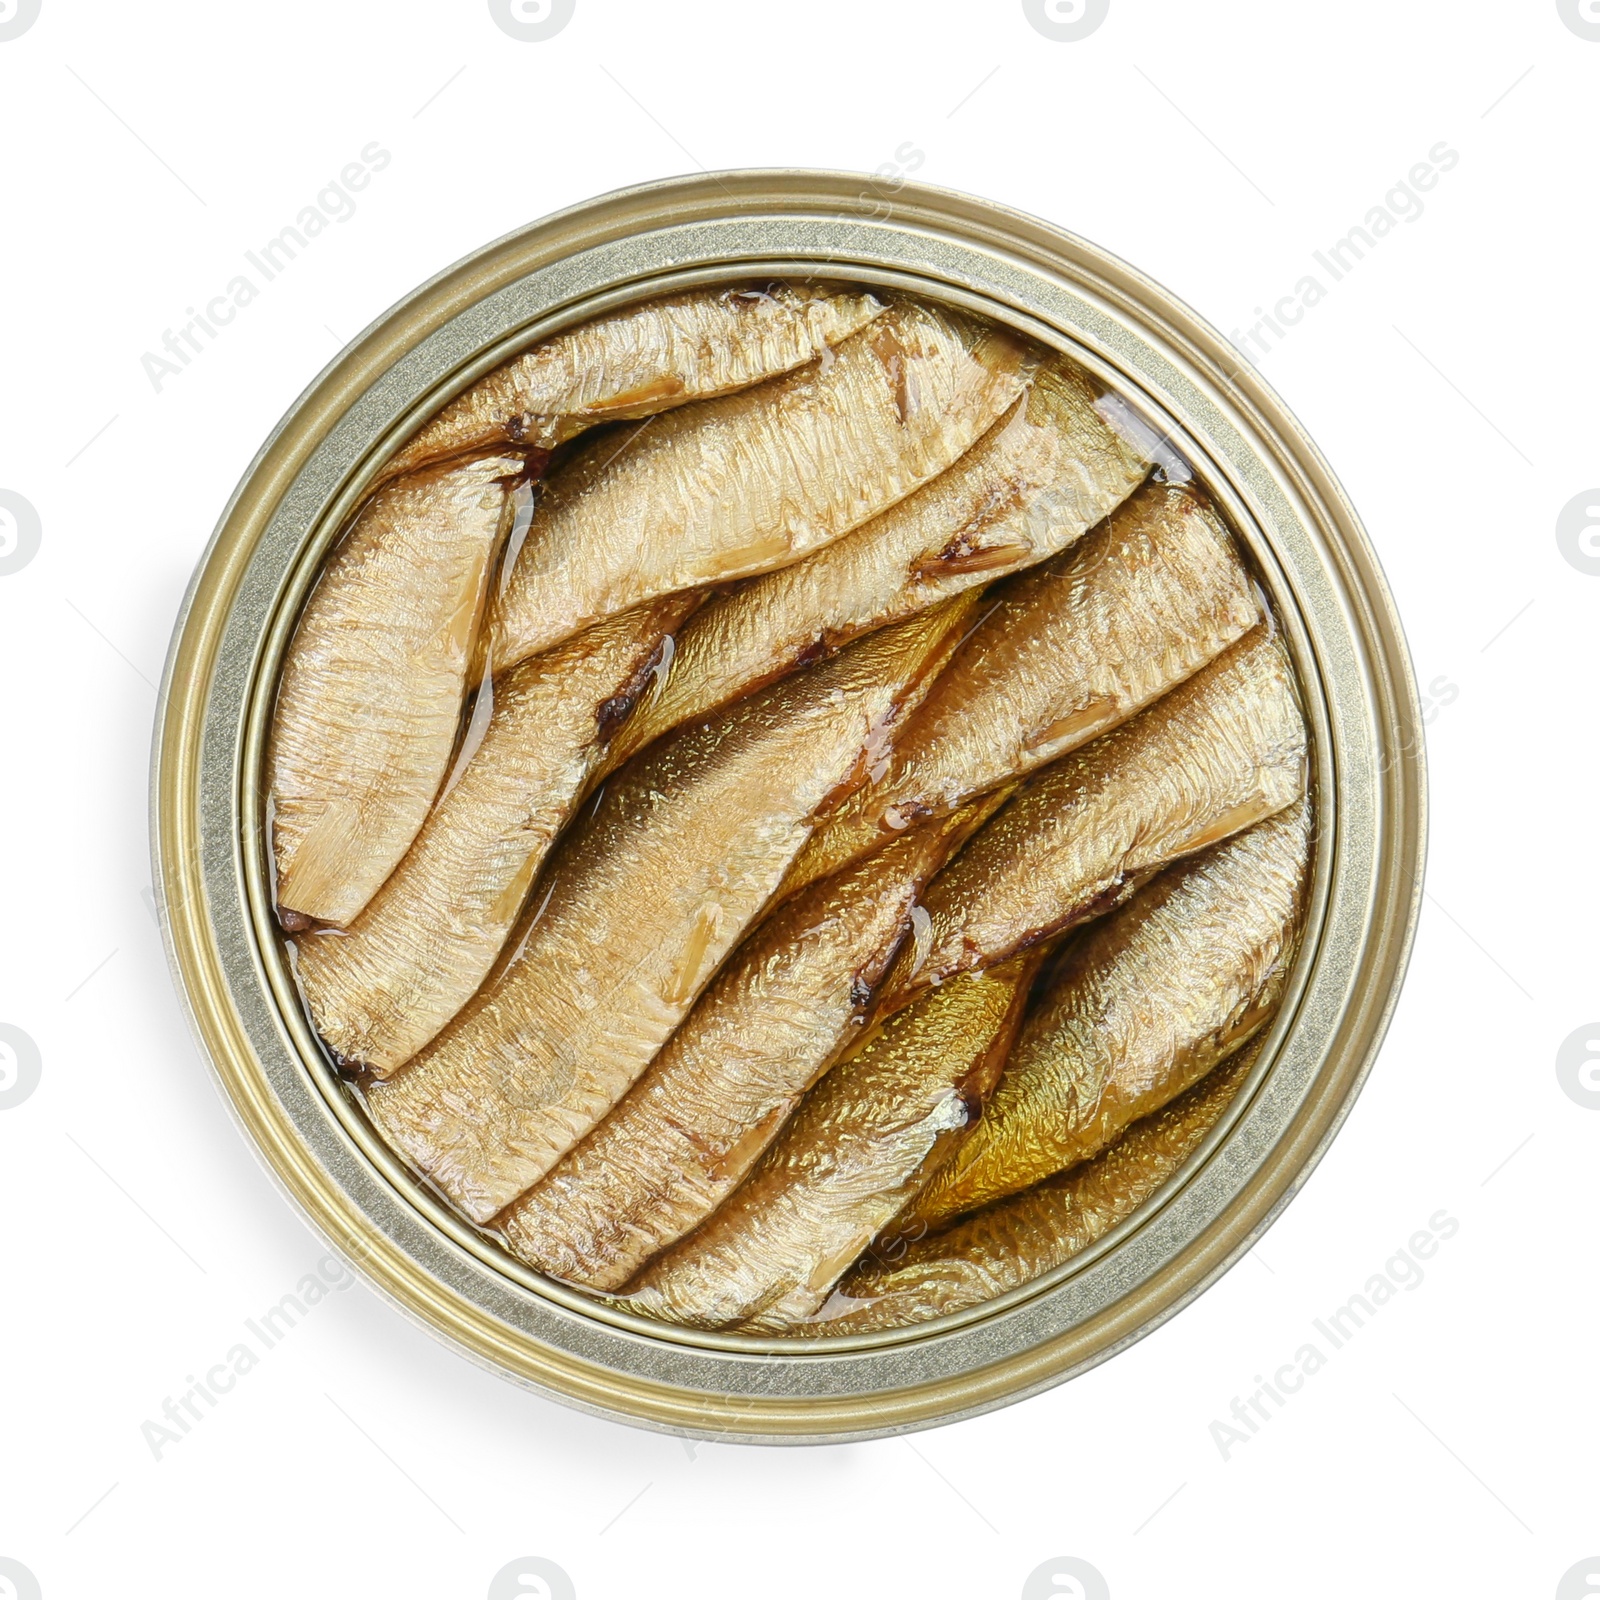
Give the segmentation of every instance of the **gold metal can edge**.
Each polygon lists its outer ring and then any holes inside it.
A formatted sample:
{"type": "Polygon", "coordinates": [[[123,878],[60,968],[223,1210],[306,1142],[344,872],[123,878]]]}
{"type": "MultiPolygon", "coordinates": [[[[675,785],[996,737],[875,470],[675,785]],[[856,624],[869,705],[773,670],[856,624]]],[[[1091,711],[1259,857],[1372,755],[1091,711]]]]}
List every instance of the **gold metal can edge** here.
{"type": "Polygon", "coordinates": [[[155,881],[172,968],[200,1042],[235,1116],[288,1197],[385,1297],[478,1362],[586,1411],[698,1437],[817,1443],[903,1432],[990,1410],[1089,1369],[1174,1315],[1248,1249],[1305,1180],[1348,1110],[1381,1041],[1406,962],[1420,899],[1425,804],[1419,709],[1402,634],[1373,550],[1330,470],[1279,399],[1214,330],[1134,269],[1043,222],[978,199],[908,183],[887,200],[861,175],[778,170],[671,179],[601,197],[502,238],[431,281],[367,329],[307,390],[257,456],[225,511],[180,612],[158,711],[151,795],[155,881]],[[1166,415],[1268,572],[1310,698],[1322,828],[1307,945],[1256,1080],[1185,1173],[1094,1257],[961,1322],[771,1360],[772,1346],[728,1336],[677,1338],[584,1313],[577,1298],[512,1281],[458,1227],[454,1238],[396,1189],[395,1166],[359,1143],[307,1069],[304,1019],[285,1013],[262,898],[249,753],[260,748],[263,697],[258,690],[319,550],[390,436],[539,330],[666,285],[786,266],[820,275],[909,283],[1045,334],[1166,415]]]}

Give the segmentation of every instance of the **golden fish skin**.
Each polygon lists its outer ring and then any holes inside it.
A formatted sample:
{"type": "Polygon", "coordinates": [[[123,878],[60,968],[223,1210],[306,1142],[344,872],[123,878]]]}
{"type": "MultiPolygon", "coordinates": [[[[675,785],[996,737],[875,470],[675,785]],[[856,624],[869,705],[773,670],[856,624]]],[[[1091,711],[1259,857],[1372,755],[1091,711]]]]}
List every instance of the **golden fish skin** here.
{"type": "Polygon", "coordinates": [[[498,456],[431,469],[380,489],[366,505],[316,583],[298,624],[281,676],[267,760],[278,900],[286,926],[304,927],[308,919],[345,926],[355,918],[410,847],[444,778],[455,741],[490,572],[510,517],[509,479],[523,468],[519,457],[498,456]]]}
{"type": "Polygon", "coordinates": [[[476,750],[463,760],[405,857],[357,918],[345,930],[313,930],[298,939],[296,972],[319,1033],[342,1063],[387,1077],[426,1044],[471,997],[488,974],[521,911],[529,887],[604,750],[612,726],[625,717],[628,700],[640,692],[665,639],[695,601],[676,595],[610,619],[546,655],[532,659],[481,692],[493,704],[476,750]]]}
{"type": "Polygon", "coordinates": [[[636,1085],[611,1114],[498,1220],[510,1248],[527,1263],[557,1277],[599,1289],[620,1288],[654,1255],[698,1225],[733,1191],[780,1130],[795,1104],[861,1030],[871,996],[908,925],[919,888],[993,807],[981,803],[908,833],[858,868],[797,898],[758,926],[727,964],[636,1085]]]}
{"type": "Polygon", "coordinates": [[[1190,489],[1151,482],[1074,548],[1002,584],[994,609],[981,621],[899,740],[888,772],[855,797],[806,848],[784,887],[787,894],[857,858],[918,817],[942,814],[976,794],[1053,761],[1121,722],[1204,665],[1261,620],[1260,602],[1226,528],[1205,502],[1190,489]]]}
{"type": "Polygon", "coordinates": [[[815,1314],[841,1276],[967,1129],[993,1087],[1021,1014],[1038,958],[1031,955],[987,972],[960,978],[903,1010],[824,1076],[741,1187],[703,1226],[647,1268],[625,1298],[630,1310],[691,1326],[761,1332],[782,1330],[815,1314]]]}
{"type": "Polygon", "coordinates": [[[872,760],[928,674],[937,671],[966,618],[966,596],[869,638],[839,656],[780,683],[666,742],[618,775],[552,857],[531,909],[488,982],[437,1038],[394,1077],[367,1087],[367,1107],[389,1140],[475,1221],[488,1221],[533,1184],[615,1104],[654,1057],[743,932],[761,912],[821,809],[872,760]]]}
{"type": "Polygon", "coordinates": [[[900,1237],[919,1226],[935,1228],[953,1217],[1030,1186],[1099,1152],[1127,1126],[1185,1090],[1266,1022],[1280,998],[1293,954],[1311,841],[1308,804],[1302,802],[1162,874],[1120,911],[1086,930],[1065,954],[1043,999],[1021,1032],[1013,1057],[982,1122],[894,1230],[900,1237]]]}
{"type": "Polygon", "coordinates": [[[871,1254],[851,1270],[817,1318],[795,1332],[837,1336],[908,1326],[983,1304],[1064,1264],[1134,1213],[1179,1170],[1222,1116],[1253,1067],[1260,1045],[1250,1045],[1167,1106],[1135,1124],[1117,1142],[1093,1160],[979,1212],[941,1233],[911,1242],[896,1259],[881,1261],[871,1254]]]}
{"type": "Polygon", "coordinates": [[[921,901],[930,921],[921,947],[903,948],[884,986],[883,1008],[895,1009],[932,984],[1000,960],[1119,904],[1159,868],[1287,808],[1305,791],[1306,733],[1290,664],[1281,642],[1264,624],[1136,716],[1040,773],[933,882],[921,901]]]}
{"type": "Polygon", "coordinates": [[[953,462],[1018,398],[1031,372],[1031,356],[1017,339],[929,306],[900,301],[823,360],[738,393],[689,405],[591,442],[548,480],[508,581],[497,600],[490,639],[494,669],[499,672],[606,615],[665,593],[734,579],[786,565],[837,539],[901,499],[953,462]]]}
{"type": "Polygon", "coordinates": [[[1148,462],[1095,411],[1100,386],[1074,364],[1059,356],[1043,363],[1027,395],[954,465],[861,528],[796,563],[747,581],[735,592],[713,599],[681,633],[671,669],[647,697],[607,759],[615,763],[682,722],[703,714],[870,629],[899,620],[952,594],[1044,560],[1069,546],[1125,499],[1144,479],[1148,462]]]}
{"type": "Polygon", "coordinates": [[[774,284],[762,287],[695,289],[600,317],[542,342],[486,375],[445,407],[386,465],[384,476],[411,471],[438,459],[479,451],[531,446],[546,449],[604,421],[641,417],[750,386],[810,362],[881,314],[885,306],[870,294],[843,292],[807,285],[774,284]]]}

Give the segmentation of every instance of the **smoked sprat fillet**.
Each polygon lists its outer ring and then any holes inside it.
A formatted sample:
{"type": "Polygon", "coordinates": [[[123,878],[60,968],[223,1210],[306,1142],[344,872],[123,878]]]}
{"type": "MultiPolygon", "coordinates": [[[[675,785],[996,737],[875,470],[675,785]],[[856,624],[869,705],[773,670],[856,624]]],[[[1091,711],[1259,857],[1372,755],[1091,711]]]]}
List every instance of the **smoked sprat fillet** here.
{"type": "Polygon", "coordinates": [[[1279,1002],[1291,962],[1311,843],[1308,806],[1303,802],[1162,874],[1121,910],[1087,930],[1064,956],[1039,1007],[1028,1020],[984,1119],[912,1208],[909,1223],[929,1227],[1029,1186],[1097,1153],[1133,1122],[1184,1091],[1266,1022],[1279,1002]]]}
{"type": "Polygon", "coordinates": [[[1067,359],[1056,356],[1041,366],[1025,398],[949,469],[861,528],[801,561],[754,579],[711,601],[681,632],[673,662],[620,736],[610,759],[615,762],[663,733],[869,630],[901,619],[963,589],[986,583],[1059,553],[1115,508],[1145,478],[1148,462],[1095,410],[1101,387],[1067,359]]]}
{"type": "Polygon", "coordinates": [[[509,580],[497,600],[489,645],[494,670],[501,671],[616,611],[686,588],[715,584],[780,567],[834,541],[906,496],[955,460],[1020,396],[1033,360],[1017,338],[932,307],[901,301],[817,362],[756,387],[679,408],[588,443],[547,481],[509,580]]]}
{"type": "Polygon", "coordinates": [[[600,317],[544,341],[485,376],[450,403],[389,462],[384,475],[408,472],[443,457],[523,446],[548,449],[599,422],[640,417],[747,387],[801,366],[862,327],[885,308],[870,294],[803,285],[696,289],[600,317]]]}
{"type": "Polygon", "coordinates": [[[970,1126],[998,1077],[1039,957],[1033,953],[990,971],[956,980],[899,1013],[820,1081],[744,1184],[702,1227],[645,1269],[624,1302],[638,1312],[697,1327],[779,1332],[815,1314],[836,1282],[970,1126]]]}
{"type": "Polygon", "coordinates": [[[917,818],[946,813],[972,796],[1054,760],[1114,726],[1199,669],[1261,619],[1259,598],[1223,524],[1194,490],[1151,482],[1073,549],[1001,584],[989,609],[900,740],[887,773],[855,796],[805,849],[785,887],[791,892],[872,850],[917,818]]]}
{"type": "Polygon", "coordinates": [[[498,1224],[515,1253],[542,1271],[601,1290],[619,1288],[653,1255],[687,1233],[731,1193],[774,1137],[802,1095],[861,1030],[874,989],[910,922],[918,890],[998,802],[997,796],[910,832],[857,868],[796,898],[759,926],[733,956],[642,1078],[608,1118],[503,1215],[498,1224]]]}
{"type": "Polygon", "coordinates": [[[1280,641],[1263,624],[1137,716],[1041,772],[932,884],[922,900],[930,921],[923,946],[904,948],[885,984],[884,1006],[893,1008],[958,973],[992,964],[1117,905],[1162,866],[1275,814],[1301,797],[1306,777],[1306,736],[1289,661],[1280,641]]]}
{"type": "Polygon", "coordinates": [[[1259,1045],[1248,1046],[1166,1107],[1138,1122],[1096,1159],[975,1214],[943,1232],[917,1240],[887,1262],[870,1253],[850,1272],[814,1322],[793,1331],[836,1336],[907,1326],[984,1303],[1059,1267],[1128,1218],[1181,1168],[1225,1112],[1254,1065],[1259,1045]]]}
{"type": "Polygon", "coordinates": [[[278,905],[291,926],[309,919],[344,926],[354,919],[404,855],[422,825],[448,767],[493,564],[510,517],[510,483],[524,465],[520,457],[498,456],[425,470],[379,489],[338,546],[305,606],[283,668],[267,758],[278,905]]]}
{"type": "Polygon", "coordinates": [[[966,621],[972,601],[963,595],[739,703],[648,753],[612,781],[550,862],[541,892],[490,981],[437,1039],[396,1076],[368,1088],[368,1107],[386,1136],[475,1220],[487,1221],[538,1180],[615,1105],[667,1040],[722,961],[764,906],[824,807],[878,761],[902,712],[916,700],[966,621]]]}
{"type": "Polygon", "coordinates": [[[314,930],[299,939],[297,973],[319,1031],[342,1062],[387,1077],[432,1038],[469,999],[487,975],[521,911],[528,889],[632,699],[640,693],[673,628],[694,605],[693,597],[673,596],[608,620],[544,656],[534,657],[484,691],[493,707],[477,748],[466,755],[407,855],[357,918],[345,930],[314,930]]]}

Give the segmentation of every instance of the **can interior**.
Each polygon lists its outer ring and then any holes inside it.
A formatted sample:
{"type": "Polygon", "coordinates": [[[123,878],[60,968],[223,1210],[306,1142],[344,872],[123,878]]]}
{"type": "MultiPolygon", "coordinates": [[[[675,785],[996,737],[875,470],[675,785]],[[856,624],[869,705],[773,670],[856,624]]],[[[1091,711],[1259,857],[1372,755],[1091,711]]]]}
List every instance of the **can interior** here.
{"type": "Polygon", "coordinates": [[[1299,599],[1238,483],[1234,483],[1185,426],[1118,365],[1074,333],[968,287],[863,262],[840,260],[823,273],[814,262],[749,260],[647,276],[577,300],[484,346],[406,409],[345,482],[310,532],[279,596],[254,669],[239,805],[245,878],[259,957],[278,1003],[279,1018],[312,1085],[371,1167],[437,1233],[528,1294],[636,1337],[711,1350],[805,1360],[853,1350],[879,1349],[935,1338],[997,1317],[1052,1290],[1121,1248],[1179,1195],[1214,1156],[1267,1082],[1295,1019],[1321,936],[1336,799],[1327,778],[1329,726],[1321,675],[1299,599]],[[611,310],[683,288],[768,277],[825,281],[901,290],[977,314],[1070,357],[1118,395],[1171,459],[1193,473],[1228,522],[1282,630],[1295,667],[1312,755],[1309,789],[1316,811],[1315,862],[1295,964],[1256,1067],[1180,1170],[1130,1216],[1064,1264],[987,1302],[907,1327],[868,1334],[768,1337],[694,1330],[633,1315],[529,1269],[498,1243],[491,1232],[464,1221],[430,1182],[408,1169],[369,1122],[358,1094],[340,1072],[308,1020],[289,961],[289,946],[274,917],[264,798],[265,736],[282,661],[296,620],[328,552],[384,461],[439,408],[485,373],[544,338],[611,310]]]}

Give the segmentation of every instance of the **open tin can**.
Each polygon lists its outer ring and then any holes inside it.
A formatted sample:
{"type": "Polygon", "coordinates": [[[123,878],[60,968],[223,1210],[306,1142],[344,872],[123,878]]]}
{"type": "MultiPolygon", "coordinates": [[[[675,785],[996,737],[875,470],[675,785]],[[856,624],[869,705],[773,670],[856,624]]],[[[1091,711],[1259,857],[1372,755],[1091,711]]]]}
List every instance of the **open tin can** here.
{"type": "Polygon", "coordinates": [[[1337,482],[1283,405],[1221,337],[1149,280],[1080,239],[985,201],[908,184],[887,196],[870,180],[838,173],[735,172],[655,183],[587,202],[492,244],[418,290],[346,349],[295,404],[245,475],[191,584],[169,659],[157,727],[153,799],[155,874],[170,958],[202,1047],[250,1141],[310,1223],[388,1299],[475,1360],[547,1395],[593,1413],[702,1438],[821,1443],[899,1433],[994,1409],[1089,1369],[1170,1317],[1243,1255],[1285,1205],[1333,1137],[1372,1063],[1398,991],[1419,906],[1425,810],[1419,711],[1399,624],[1375,557],[1337,482]],[[607,311],[692,286],[758,279],[835,281],[912,294],[979,315],[1067,355],[1122,397],[1191,469],[1248,551],[1296,668],[1308,727],[1316,847],[1299,954],[1262,1048],[1227,1111],[1171,1180],[1124,1222],[1058,1269],[960,1314],[889,1331],[798,1341],[667,1326],[537,1275],[456,1214],[379,1137],[306,1019],[275,912],[262,773],[275,688],[294,625],[326,554],[394,448],[445,402],[519,350],[607,311]]]}

